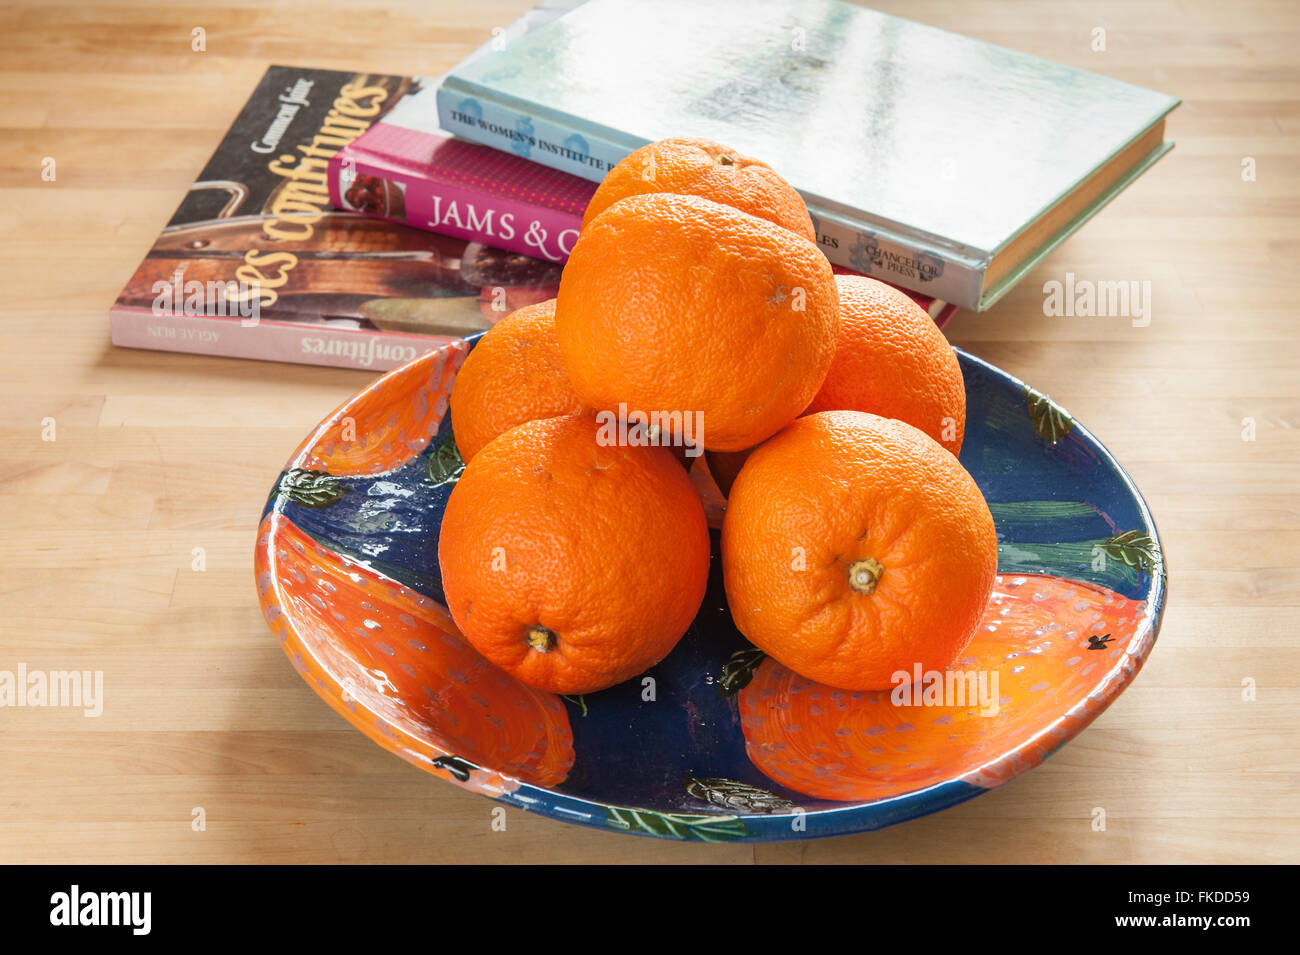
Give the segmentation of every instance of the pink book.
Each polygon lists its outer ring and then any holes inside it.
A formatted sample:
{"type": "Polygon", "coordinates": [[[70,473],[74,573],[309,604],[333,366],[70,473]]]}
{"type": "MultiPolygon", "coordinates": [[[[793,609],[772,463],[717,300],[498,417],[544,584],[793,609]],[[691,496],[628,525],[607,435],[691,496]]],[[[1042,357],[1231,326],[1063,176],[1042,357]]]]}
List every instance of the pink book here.
{"type": "Polygon", "coordinates": [[[508,152],[455,139],[438,129],[435,96],[436,80],[415,79],[416,88],[403,97],[389,114],[344,148],[330,161],[328,175],[331,200],[335,208],[357,212],[556,263],[565,262],[576,239],[584,212],[597,184],[550,168],[508,152]]]}

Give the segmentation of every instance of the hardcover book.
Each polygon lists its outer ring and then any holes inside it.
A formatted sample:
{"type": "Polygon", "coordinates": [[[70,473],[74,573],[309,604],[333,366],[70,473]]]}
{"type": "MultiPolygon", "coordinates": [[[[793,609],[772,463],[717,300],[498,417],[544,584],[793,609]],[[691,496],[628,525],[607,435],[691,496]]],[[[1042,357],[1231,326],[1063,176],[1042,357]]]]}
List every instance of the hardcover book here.
{"type": "Polygon", "coordinates": [[[418,89],[404,97],[394,111],[340,151],[329,163],[330,198],[334,206],[468,240],[484,242],[509,251],[558,263],[565,262],[580,229],[583,212],[596,188],[596,183],[487,146],[453,139],[438,128],[434,85],[415,79],[418,89]]]}
{"type": "MultiPolygon", "coordinates": [[[[329,183],[332,205],[553,262],[565,262],[580,228],[583,212],[597,185],[589,181],[509,153],[454,138],[439,128],[436,94],[441,79],[413,78],[410,91],[387,114],[329,161],[329,183]]],[[[473,53],[464,62],[511,43],[577,5],[577,0],[544,0],[473,53]]]]}
{"type": "Polygon", "coordinates": [[[123,346],[384,370],[448,342],[487,327],[517,307],[556,295],[561,265],[491,246],[331,208],[325,172],[330,158],[379,120],[417,84],[406,77],[275,66],[268,70],[168,224],[110,310],[113,343],[123,346]]]}
{"type": "Polygon", "coordinates": [[[597,182],[631,150],[656,139],[679,135],[711,138],[768,162],[805,196],[824,252],[832,262],[965,307],[987,309],[1049,252],[1173,147],[1164,137],[1165,116],[1179,103],[1175,97],[835,0],[591,0],[501,49],[474,58],[448,74],[437,94],[440,124],[450,132],[597,182]]]}

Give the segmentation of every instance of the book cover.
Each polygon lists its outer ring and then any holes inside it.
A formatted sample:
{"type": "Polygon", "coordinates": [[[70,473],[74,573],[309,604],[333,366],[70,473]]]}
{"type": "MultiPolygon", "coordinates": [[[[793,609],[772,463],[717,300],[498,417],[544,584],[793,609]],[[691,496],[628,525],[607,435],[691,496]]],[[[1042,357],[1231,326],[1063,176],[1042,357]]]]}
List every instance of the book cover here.
{"type": "Polygon", "coordinates": [[[331,208],[327,179],[329,159],[386,115],[415,85],[411,78],[280,66],[266,72],[195,183],[109,312],[115,345],[384,370],[449,341],[486,328],[513,309],[557,294],[560,265],[494,247],[331,208]]]}
{"type": "Polygon", "coordinates": [[[969,308],[988,308],[1026,271],[1172,147],[1163,137],[1163,118],[1179,103],[1174,97],[835,0],[592,0],[511,44],[461,65],[447,76],[436,97],[443,129],[595,181],[633,149],[669,135],[715,139],[769,163],[804,195],[830,261],[969,308]]]}

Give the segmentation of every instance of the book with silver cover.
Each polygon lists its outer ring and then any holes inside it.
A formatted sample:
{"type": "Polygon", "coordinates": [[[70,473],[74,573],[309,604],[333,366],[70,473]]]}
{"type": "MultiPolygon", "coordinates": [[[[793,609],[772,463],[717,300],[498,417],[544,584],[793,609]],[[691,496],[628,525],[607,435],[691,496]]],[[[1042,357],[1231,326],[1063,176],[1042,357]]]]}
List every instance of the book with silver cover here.
{"type": "Polygon", "coordinates": [[[802,193],[815,220],[822,249],[831,261],[969,308],[986,309],[1038,261],[1173,146],[1164,139],[1164,118],[1179,102],[1168,95],[836,0],[592,0],[497,51],[474,58],[448,75],[438,93],[439,118],[445,130],[596,181],[629,152],[647,142],[677,135],[717,140],[769,163],[802,193]]]}

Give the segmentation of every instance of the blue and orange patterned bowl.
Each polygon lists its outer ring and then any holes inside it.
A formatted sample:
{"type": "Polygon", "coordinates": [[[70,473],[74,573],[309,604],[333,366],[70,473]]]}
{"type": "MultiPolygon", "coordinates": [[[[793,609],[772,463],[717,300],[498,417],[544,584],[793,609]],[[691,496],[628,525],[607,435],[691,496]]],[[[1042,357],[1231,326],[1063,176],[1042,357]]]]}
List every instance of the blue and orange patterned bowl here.
{"type": "MultiPolygon", "coordinates": [[[[750,647],[730,622],[716,557],[707,596],[693,625],[671,655],[654,668],[655,699],[643,700],[640,679],[574,700],[528,688],[479,656],[458,633],[445,608],[436,556],[441,514],[461,467],[447,396],[472,339],[429,353],[385,375],[336,410],[296,450],[267,501],[256,544],[257,586],[266,619],[299,673],[329,704],[377,743],[437,777],[516,806],[567,821],[622,832],[703,841],[769,841],[818,837],[880,828],[963,802],[1033,767],[1086,727],[1130,683],[1155,643],[1165,599],[1165,566],[1152,516],[1129,478],[1101,444],[1050,399],[984,362],[959,352],[967,390],[967,425],[961,459],[988,499],[999,535],[999,578],[981,628],[956,668],[988,677],[992,705],[924,699],[898,704],[886,693],[848,693],[804,680],[750,647]]],[[[724,501],[698,462],[693,473],[716,528],[724,501]]]]}

